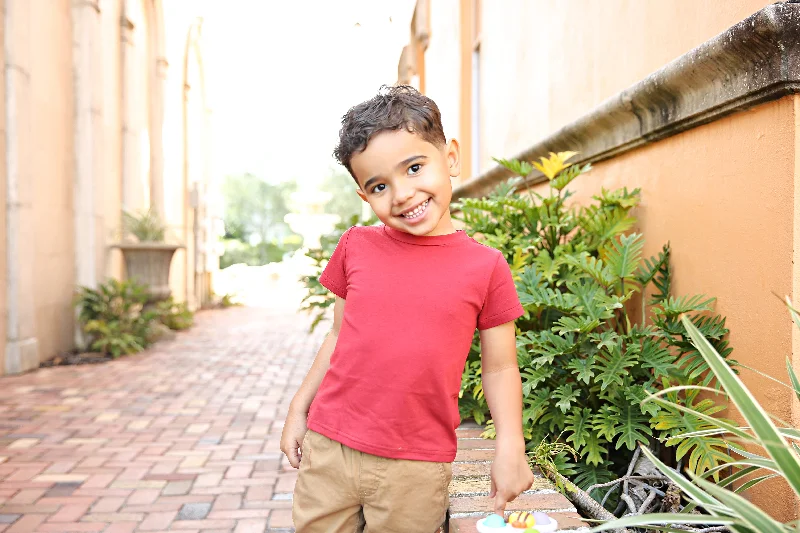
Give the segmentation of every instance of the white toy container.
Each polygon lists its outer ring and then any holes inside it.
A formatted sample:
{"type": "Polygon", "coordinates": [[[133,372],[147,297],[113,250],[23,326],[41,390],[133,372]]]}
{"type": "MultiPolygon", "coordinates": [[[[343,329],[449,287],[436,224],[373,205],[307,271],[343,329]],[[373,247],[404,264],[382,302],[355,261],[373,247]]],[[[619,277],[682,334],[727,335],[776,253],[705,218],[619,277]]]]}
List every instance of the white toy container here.
{"type": "MultiPolygon", "coordinates": [[[[477,529],[479,533],[497,533],[502,532],[509,533],[513,531],[518,533],[522,533],[526,530],[512,527],[511,524],[507,523],[504,528],[487,527],[484,523],[487,518],[484,518],[477,521],[477,529]]],[[[551,517],[548,516],[550,522],[546,524],[537,524],[531,527],[541,533],[552,533],[558,530],[557,521],[551,517]]]]}

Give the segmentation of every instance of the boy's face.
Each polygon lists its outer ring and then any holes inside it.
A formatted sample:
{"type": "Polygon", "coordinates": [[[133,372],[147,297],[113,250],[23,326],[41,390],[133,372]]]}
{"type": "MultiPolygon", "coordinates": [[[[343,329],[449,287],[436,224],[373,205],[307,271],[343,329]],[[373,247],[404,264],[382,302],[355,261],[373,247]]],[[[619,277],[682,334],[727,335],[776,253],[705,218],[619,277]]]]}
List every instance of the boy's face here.
{"type": "Polygon", "coordinates": [[[379,220],[389,227],[418,236],[436,236],[455,232],[448,209],[453,194],[450,178],[460,174],[460,161],[458,144],[454,139],[441,148],[406,130],[402,129],[395,131],[385,131],[377,134],[371,138],[365,150],[352,156],[350,164],[359,186],[358,195],[369,204],[379,220]]]}

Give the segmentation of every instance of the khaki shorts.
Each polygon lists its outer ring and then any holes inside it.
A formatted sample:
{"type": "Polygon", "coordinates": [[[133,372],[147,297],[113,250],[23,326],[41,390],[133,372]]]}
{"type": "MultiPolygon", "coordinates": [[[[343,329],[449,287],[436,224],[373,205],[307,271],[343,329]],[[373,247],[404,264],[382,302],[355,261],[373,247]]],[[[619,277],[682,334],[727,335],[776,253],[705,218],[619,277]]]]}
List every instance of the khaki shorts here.
{"type": "Polygon", "coordinates": [[[309,429],[301,445],[302,457],[293,498],[293,519],[297,533],[435,533],[443,525],[449,503],[448,488],[452,475],[451,463],[444,463],[382,458],[354,450],[309,429]]]}

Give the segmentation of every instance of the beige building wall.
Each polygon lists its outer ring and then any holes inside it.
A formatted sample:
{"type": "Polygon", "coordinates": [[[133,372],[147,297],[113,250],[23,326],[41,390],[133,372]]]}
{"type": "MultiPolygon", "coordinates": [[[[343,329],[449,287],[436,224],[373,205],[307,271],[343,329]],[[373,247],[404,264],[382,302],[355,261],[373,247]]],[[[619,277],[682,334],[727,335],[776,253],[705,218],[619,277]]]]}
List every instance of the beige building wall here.
{"type": "Polygon", "coordinates": [[[456,26],[463,10],[476,9],[480,30],[480,75],[478,100],[480,109],[480,168],[471,174],[476,175],[493,164],[491,158],[519,152],[534,140],[542,138],[579,117],[610,97],[772,2],[767,0],[671,0],[667,2],[643,2],[632,0],[545,0],[540,2],[506,0],[500,10],[497,3],[468,0],[430,0],[431,41],[425,54],[425,90],[444,110],[460,104],[468,116],[470,103],[461,99],[458,80],[469,79],[461,67],[459,50],[453,41],[454,34],[464,37],[470,33],[456,26]]]}
{"type": "MultiPolygon", "coordinates": [[[[4,83],[0,83],[0,280],[7,280],[7,242],[3,236],[7,235],[7,220],[6,216],[7,194],[7,126],[6,93],[5,75],[1,77],[4,83]]],[[[8,306],[7,283],[0,283],[0,376],[4,372],[6,365],[5,345],[8,339],[8,306]]],[[[0,53],[0,57],[6,58],[6,43],[5,10],[0,10],[0,53]]]]}
{"type": "Polygon", "coordinates": [[[459,93],[460,81],[458,74],[458,65],[461,43],[459,17],[459,0],[433,0],[430,4],[430,24],[436,28],[435,38],[431,39],[425,54],[426,84],[425,93],[436,102],[441,112],[445,135],[449,138],[459,136],[459,99],[451,96],[459,93]],[[439,73],[453,73],[455,68],[456,75],[439,75],[439,73]]]}
{"type": "MultiPolygon", "coordinates": [[[[645,254],[654,254],[668,241],[672,247],[673,295],[703,294],[718,298],[716,310],[727,318],[734,359],[786,382],[786,356],[800,368],[800,334],[794,330],[785,307],[775,295],[790,296],[800,303],[800,251],[800,139],[800,96],[785,96],[596,164],[592,172],[573,184],[574,202],[587,202],[603,188],[642,188],[642,203],[634,215],[647,242],[645,254]]],[[[672,61],[773,2],[761,0],[672,0],[665,2],[610,0],[508,0],[501,3],[461,0],[461,22],[479,16],[479,113],[471,111],[470,63],[463,56],[473,50],[474,31],[463,28],[461,54],[448,47],[452,34],[451,21],[431,15],[424,75],[429,94],[444,108],[460,101],[461,136],[470,131],[469,121],[479,120],[478,169],[461,176],[464,181],[494,166],[491,157],[509,158],[543,140],[672,61]],[[451,81],[461,79],[455,90],[451,81]]],[[[782,419],[800,423],[800,407],[790,390],[745,369],[741,376],[767,410],[782,419]]],[[[779,481],[762,486],[753,499],[775,516],[787,520],[797,518],[797,504],[779,481]]],[[[465,139],[463,159],[472,159],[470,139],[465,139]]],[[[450,5],[446,0],[431,0],[431,13],[437,13],[437,4],[450,5]]]]}
{"type": "Polygon", "coordinates": [[[31,177],[34,183],[33,206],[35,233],[33,240],[35,247],[34,262],[31,266],[35,280],[34,291],[36,334],[40,354],[48,357],[72,345],[74,323],[72,319],[72,303],[75,275],[74,223],[73,200],[74,154],[73,134],[74,124],[74,96],[72,78],[72,38],[70,25],[63,23],[71,18],[71,0],[30,0],[32,12],[36,14],[30,33],[31,50],[30,63],[30,132],[32,140],[30,158],[31,177]]]}
{"type": "Polygon", "coordinates": [[[190,28],[198,24],[198,3],[189,0],[169,2],[171,15],[166,31],[162,0],[0,0],[3,34],[0,43],[5,61],[0,88],[0,304],[3,313],[0,323],[0,374],[26,371],[83,341],[76,327],[74,297],[78,285],[96,286],[109,278],[125,277],[122,254],[112,246],[121,240],[122,206],[139,210],[151,207],[171,224],[168,240],[192,246],[192,256],[183,253],[173,261],[173,296],[196,307],[208,301],[211,273],[215,268],[214,234],[204,229],[214,224],[206,196],[198,196],[198,205],[191,205],[191,183],[209,184],[208,102],[198,96],[186,99],[187,63],[195,95],[201,95],[204,81],[201,69],[202,48],[197,37],[186,47],[190,28]],[[183,131],[184,122],[191,127],[191,151],[183,131]],[[176,35],[171,42],[180,44],[168,49],[164,33],[176,35]],[[202,260],[202,269],[189,261],[197,256],[202,260]],[[190,217],[199,212],[197,226],[190,217]]]}
{"type": "MultiPolygon", "coordinates": [[[[609,0],[506,0],[498,10],[498,4],[486,1],[480,3],[481,31],[480,113],[481,129],[480,172],[492,165],[491,157],[508,157],[581,116],[605,100],[640,80],[669,62],[773,2],[769,0],[671,0],[667,1],[609,0]]],[[[440,76],[458,77],[457,70],[448,72],[427,71],[427,80],[440,76]]],[[[432,44],[439,30],[436,19],[432,19],[432,44]]]]}

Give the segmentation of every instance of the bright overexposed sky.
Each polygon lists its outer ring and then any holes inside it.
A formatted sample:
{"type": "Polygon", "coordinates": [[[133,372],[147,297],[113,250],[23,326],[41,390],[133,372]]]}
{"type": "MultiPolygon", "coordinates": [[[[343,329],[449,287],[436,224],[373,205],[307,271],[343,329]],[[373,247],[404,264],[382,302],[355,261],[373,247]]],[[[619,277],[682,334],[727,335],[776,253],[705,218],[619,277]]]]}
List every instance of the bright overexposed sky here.
{"type": "Polygon", "coordinates": [[[222,175],[241,172],[250,172],[269,180],[295,179],[309,185],[321,181],[334,163],[331,153],[336,143],[341,116],[352,106],[374,95],[381,84],[391,84],[396,81],[398,60],[403,46],[408,43],[414,0],[204,0],[203,47],[206,81],[212,118],[215,171],[222,175]]]}

